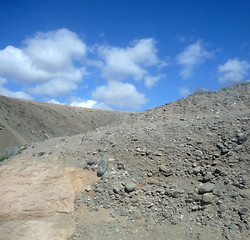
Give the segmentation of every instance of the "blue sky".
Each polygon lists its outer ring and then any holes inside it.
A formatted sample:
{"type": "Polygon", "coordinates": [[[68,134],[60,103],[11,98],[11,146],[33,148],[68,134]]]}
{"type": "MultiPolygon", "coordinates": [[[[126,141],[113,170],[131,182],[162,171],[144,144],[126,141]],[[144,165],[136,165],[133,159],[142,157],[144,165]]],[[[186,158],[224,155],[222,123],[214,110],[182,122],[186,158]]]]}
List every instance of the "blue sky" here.
{"type": "Polygon", "coordinates": [[[246,81],[250,79],[250,1],[246,0],[177,0],[173,1],[163,0],[67,0],[34,1],[22,0],[0,0],[0,94],[15,97],[39,101],[86,107],[121,110],[141,111],[173,101],[192,93],[196,88],[203,88],[209,90],[217,90],[236,81],[246,81]]]}

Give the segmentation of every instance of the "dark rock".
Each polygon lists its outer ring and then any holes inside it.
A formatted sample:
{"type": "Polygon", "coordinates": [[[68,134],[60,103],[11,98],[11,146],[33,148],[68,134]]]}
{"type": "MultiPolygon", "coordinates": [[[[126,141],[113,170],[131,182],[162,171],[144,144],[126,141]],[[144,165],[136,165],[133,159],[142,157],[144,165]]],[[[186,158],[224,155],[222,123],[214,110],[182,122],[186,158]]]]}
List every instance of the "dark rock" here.
{"type": "Polygon", "coordinates": [[[216,144],[217,148],[221,150],[225,147],[224,146],[223,144],[219,142],[219,143],[216,144]]]}
{"type": "Polygon", "coordinates": [[[246,215],[248,212],[248,208],[246,207],[244,207],[240,209],[239,212],[240,215],[246,215]]]}
{"type": "Polygon", "coordinates": [[[240,145],[243,144],[247,139],[247,135],[243,134],[244,133],[239,133],[237,136],[238,141],[236,142],[240,145]]]}
{"type": "Polygon", "coordinates": [[[97,176],[100,177],[107,171],[108,166],[109,162],[108,159],[104,159],[102,160],[98,163],[97,172],[97,176]]]}

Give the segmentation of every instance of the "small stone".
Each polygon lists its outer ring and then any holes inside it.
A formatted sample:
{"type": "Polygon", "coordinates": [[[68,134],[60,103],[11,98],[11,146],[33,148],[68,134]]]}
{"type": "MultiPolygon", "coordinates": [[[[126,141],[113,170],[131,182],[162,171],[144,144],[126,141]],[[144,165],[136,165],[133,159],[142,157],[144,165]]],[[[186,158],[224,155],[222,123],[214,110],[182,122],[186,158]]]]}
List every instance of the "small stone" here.
{"type": "Polygon", "coordinates": [[[237,136],[238,142],[236,142],[240,145],[244,143],[247,139],[247,135],[243,134],[244,133],[239,133],[237,136]]]}
{"type": "Polygon", "coordinates": [[[119,170],[123,170],[124,168],[124,166],[122,162],[118,162],[117,165],[117,169],[119,170]]]}
{"type": "Polygon", "coordinates": [[[228,149],[224,148],[221,149],[221,154],[224,155],[228,153],[230,151],[228,149]]]}
{"type": "Polygon", "coordinates": [[[98,177],[101,177],[107,170],[109,162],[108,159],[104,159],[102,160],[98,163],[97,174],[98,177]]]}
{"type": "Polygon", "coordinates": [[[202,157],[203,156],[203,152],[200,150],[196,150],[194,153],[195,156],[198,157],[202,157]]]}
{"type": "Polygon", "coordinates": [[[201,200],[201,196],[196,193],[193,193],[192,198],[193,196],[193,200],[198,202],[199,201],[201,200]]]}
{"type": "Polygon", "coordinates": [[[178,217],[174,216],[171,223],[174,225],[176,225],[178,222],[178,217]]]}
{"type": "Polygon", "coordinates": [[[90,192],[92,189],[90,185],[88,185],[85,189],[85,191],[90,192]]]}
{"type": "Polygon", "coordinates": [[[212,174],[211,173],[207,173],[203,178],[203,182],[207,182],[211,180],[212,178],[212,174]]]}
{"type": "Polygon", "coordinates": [[[196,211],[200,209],[199,208],[198,206],[193,206],[192,209],[192,211],[196,211]]]}
{"type": "Polygon", "coordinates": [[[130,192],[134,191],[136,189],[137,185],[135,183],[131,182],[129,184],[128,182],[125,186],[125,191],[129,193],[130,192]]]}
{"type": "Polygon", "coordinates": [[[193,170],[193,174],[197,175],[197,174],[201,172],[201,168],[199,167],[195,167],[193,170]]]}
{"type": "Polygon", "coordinates": [[[203,193],[202,199],[202,203],[207,204],[211,204],[212,203],[214,199],[214,195],[210,193],[205,193],[204,195],[203,193]]]}
{"type": "Polygon", "coordinates": [[[237,145],[234,149],[234,151],[238,152],[238,151],[242,149],[242,146],[241,145],[237,145]]]}
{"type": "Polygon", "coordinates": [[[199,194],[204,194],[205,193],[212,192],[214,189],[215,185],[213,184],[206,184],[199,186],[198,189],[199,194]]]}
{"type": "Polygon", "coordinates": [[[248,208],[246,207],[244,207],[240,209],[239,212],[240,215],[246,215],[248,212],[248,208]]]}
{"type": "Polygon", "coordinates": [[[114,186],[113,188],[113,192],[117,194],[119,194],[121,191],[121,186],[114,186]]]}
{"type": "Polygon", "coordinates": [[[173,171],[165,166],[163,165],[162,164],[159,168],[160,172],[165,176],[167,177],[172,175],[173,173],[173,171]]]}
{"type": "Polygon", "coordinates": [[[88,164],[86,165],[90,165],[90,166],[95,164],[97,162],[93,159],[88,159],[86,163],[88,164]]]}
{"type": "Polygon", "coordinates": [[[234,191],[231,192],[230,193],[229,191],[228,196],[232,198],[236,198],[239,194],[238,192],[234,191]]]}
{"type": "Polygon", "coordinates": [[[224,146],[223,144],[219,142],[219,143],[216,144],[217,148],[221,150],[225,147],[224,146]]]}

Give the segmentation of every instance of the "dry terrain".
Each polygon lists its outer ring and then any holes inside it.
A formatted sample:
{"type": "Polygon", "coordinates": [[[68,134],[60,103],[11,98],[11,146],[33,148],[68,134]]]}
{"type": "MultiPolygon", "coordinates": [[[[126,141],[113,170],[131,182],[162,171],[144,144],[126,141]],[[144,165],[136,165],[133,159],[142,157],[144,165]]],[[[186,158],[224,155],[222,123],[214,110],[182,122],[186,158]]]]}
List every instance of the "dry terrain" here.
{"type": "MultiPolygon", "coordinates": [[[[167,240],[183,239],[188,240],[223,239],[227,240],[240,239],[245,240],[250,239],[250,143],[250,83],[232,85],[217,92],[209,92],[188,96],[187,98],[140,113],[127,113],[110,125],[105,124],[73,136],[63,136],[40,142],[31,143],[17,155],[4,160],[0,164],[0,240],[43,240],[48,239],[64,240],[101,239],[113,240],[120,239],[167,240]]],[[[82,119],[72,117],[72,122],[80,122],[82,119]]],[[[20,137],[25,137],[19,132],[20,137]]],[[[62,112],[64,106],[60,106],[62,112]]],[[[29,111],[28,106],[25,112],[29,111]]]]}
{"type": "Polygon", "coordinates": [[[0,95],[0,153],[3,153],[8,150],[11,152],[28,143],[49,139],[61,136],[71,136],[93,130],[101,126],[109,124],[116,123],[130,112],[112,111],[101,110],[67,106],[66,105],[50,104],[6,97],[0,95]]]}

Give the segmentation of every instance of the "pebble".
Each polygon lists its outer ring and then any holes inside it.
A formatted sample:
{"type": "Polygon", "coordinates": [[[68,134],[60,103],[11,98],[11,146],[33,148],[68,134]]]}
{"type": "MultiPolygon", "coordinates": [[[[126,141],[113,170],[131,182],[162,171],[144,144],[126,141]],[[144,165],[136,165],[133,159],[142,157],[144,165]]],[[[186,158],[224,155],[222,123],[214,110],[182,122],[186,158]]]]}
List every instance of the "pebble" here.
{"type": "Polygon", "coordinates": [[[108,159],[102,159],[98,164],[97,172],[97,176],[100,177],[107,171],[108,166],[109,162],[108,159]]]}
{"type": "Polygon", "coordinates": [[[246,215],[248,212],[248,208],[246,207],[244,207],[240,209],[239,212],[240,215],[246,215]]]}
{"type": "Polygon", "coordinates": [[[204,195],[203,193],[202,199],[202,203],[207,204],[211,204],[212,203],[214,199],[214,195],[210,193],[205,193],[204,195]]]}
{"type": "Polygon", "coordinates": [[[194,155],[197,157],[202,157],[203,156],[203,152],[200,150],[195,150],[194,155]]]}
{"type": "Polygon", "coordinates": [[[126,184],[125,187],[125,191],[129,193],[130,192],[132,192],[136,189],[137,185],[135,183],[131,182],[130,182],[126,184]]]}
{"type": "Polygon", "coordinates": [[[86,165],[90,165],[90,166],[95,164],[97,162],[93,159],[88,159],[86,163],[88,164],[86,165]]]}
{"type": "Polygon", "coordinates": [[[240,145],[243,144],[247,139],[247,135],[243,134],[244,133],[239,133],[237,136],[238,141],[236,142],[240,145]]]}
{"type": "Polygon", "coordinates": [[[205,184],[198,187],[198,190],[199,194],[204,194],[205,193],[212,192],[214,189],[215,185],[213,184],[207,183],[209,184],[205,184]]]}
{"type": "Polygon", "coordinates": [[[203,182],[207,182],[211,180],[212,178],[212,174],[211,173],[207,173],[203,178],[203,182]]]}
{"type": "Polygon", "coordinates": [[[163,165],[162,164],[159,168],[160,172],[165,176],[167,177],[172,175],[173,173],[173,171],[167,167],[163,165]]]}

